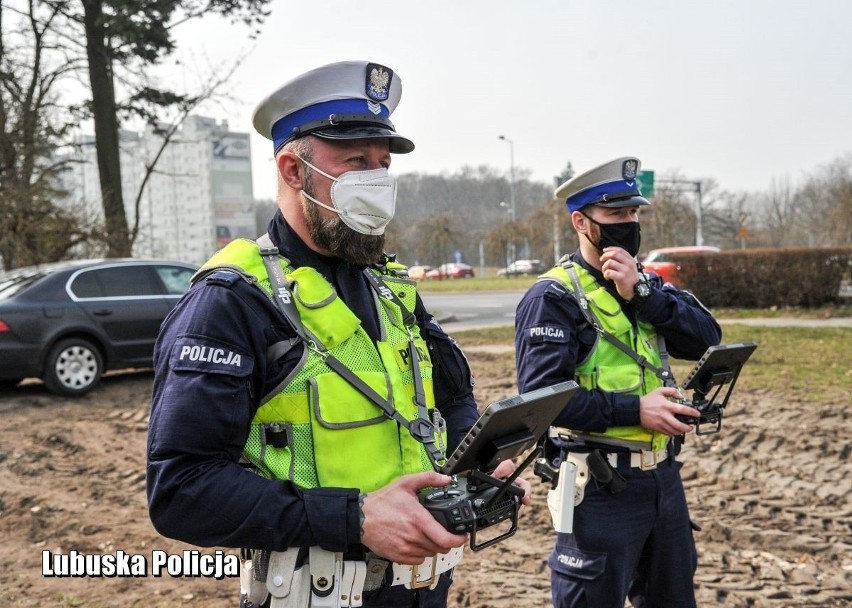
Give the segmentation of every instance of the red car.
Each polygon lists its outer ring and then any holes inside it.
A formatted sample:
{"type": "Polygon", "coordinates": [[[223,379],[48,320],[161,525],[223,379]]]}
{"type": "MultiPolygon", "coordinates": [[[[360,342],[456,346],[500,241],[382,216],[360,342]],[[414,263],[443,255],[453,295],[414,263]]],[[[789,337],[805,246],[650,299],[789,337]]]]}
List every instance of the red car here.
{"type": "Polygon", "coordinates": [[[652,271],[660,276],[667,282],[677,285],[677,273],[679,266],[672,261],[672,257],[684,253],[718,253],[721,249],[711,246],[683,246],[677,247],[662,248],[651,250],[641,263],[646,270],[652,271]]]}
{"type": "Polygon", "coordinates": [[[471,277],[474,277],[474,271],[472,267],[466,264],[460,263],[446,263],[425,273],[425,279],[443,279],[447,278],[451,279],[471,277]]]}

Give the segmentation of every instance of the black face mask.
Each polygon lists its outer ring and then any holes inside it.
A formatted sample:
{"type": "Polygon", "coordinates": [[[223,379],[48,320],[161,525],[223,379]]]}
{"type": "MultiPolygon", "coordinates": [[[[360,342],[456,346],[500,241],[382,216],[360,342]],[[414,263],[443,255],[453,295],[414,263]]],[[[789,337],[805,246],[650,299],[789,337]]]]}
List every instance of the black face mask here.
{"type": "Polygon", "coordinates": [[[634,257],[638,254],[641,241],[640,226],[639,222],[634,221],[604,224],[596,221],[584,214],[588,219],[599,227],[600,233],[600,238],[598,243],[591,242],[598,250],[602,252],[604,248],[610,246],[622,248],[634,257]]]}

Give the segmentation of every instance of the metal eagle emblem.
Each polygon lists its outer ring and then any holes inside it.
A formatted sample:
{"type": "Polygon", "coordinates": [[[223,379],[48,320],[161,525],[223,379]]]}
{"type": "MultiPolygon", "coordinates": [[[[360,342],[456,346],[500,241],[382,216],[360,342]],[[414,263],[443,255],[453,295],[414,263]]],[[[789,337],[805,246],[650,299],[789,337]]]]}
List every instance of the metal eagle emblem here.
{"type": "Polygon", "coordinates": [[[622,176],[624,180],[628,181],[632,181],[636,177],[638,169],[638,161],[634,159],[624,161],[622,168],[622,176]]]}
{"type": "Polygon", "coordinates": [[[365,90],[367,96],[371,99],[378,101],[384,101],[388,99],[389,95],[390,86],[393,76],[392,70],[383,66],[376,64],[368,64],[367,69],[366,87],[365,90]]]}

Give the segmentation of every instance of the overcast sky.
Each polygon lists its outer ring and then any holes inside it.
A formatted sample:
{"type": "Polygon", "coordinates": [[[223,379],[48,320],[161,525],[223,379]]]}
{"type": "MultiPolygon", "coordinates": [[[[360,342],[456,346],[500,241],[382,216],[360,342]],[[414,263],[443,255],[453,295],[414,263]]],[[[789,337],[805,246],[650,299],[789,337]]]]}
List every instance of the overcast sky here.
{"type": "Polygon", "coordinates": [[[222,65],[243,53],[249,53],[230,83],[240,100],[225,108],[207,113],[228,120],[232,131],[251,131],[255,197],[274,198],[275,186],[271,143],[253,132],[250,118],[254,104],[285,81],[306,70],[338,60],[361,59],[385,64],[396,72],[403,81],[403,98],[392,119],[398,131],[416,142],[415,152],[394,157],[393,172],[455,172],[464,165],[487,165],[509,173],[510,145],[497,137],[502,134],[513,141],[515,169],[531,170],[533,178],[550,183],[569,161],[578,172],[622,155],[638,155],[646,168],[660,173],[677,171],[689,179],[715,178],[723,189],[755,191],[768,188],[774,177],[799,181],[802,176],[852,149],[852,1],[848,0],[526,0],[431,0],[423,3],[410,0],[272,0],[272,12],[255,41],[248,40],[246,28],[213,18],[184,25],[178,34],[178,54],[186,65],[222,65]]]}

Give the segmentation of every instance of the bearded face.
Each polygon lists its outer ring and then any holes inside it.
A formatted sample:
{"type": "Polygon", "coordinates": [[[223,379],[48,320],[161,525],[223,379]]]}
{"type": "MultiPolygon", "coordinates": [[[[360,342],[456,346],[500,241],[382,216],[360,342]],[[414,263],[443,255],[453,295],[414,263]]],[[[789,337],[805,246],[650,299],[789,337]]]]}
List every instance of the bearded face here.
{"type": "MultiPolygon", "coordinates": [[[[385,235],[366,235],[355,231],[345,224],[337,214],[332,217],[322,217],[319,206],[302,197],[302,206],[311,239],[318,246],[330,252],[334,256],[355,265],[366,266],[378,262],[381,258],[384,249],[385,235]]],[[[323,200],[315,191],[312,179],[312,172],[307,172],[304,179],[304,192],[316,199],[323,200]]]]}

